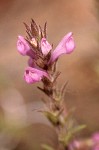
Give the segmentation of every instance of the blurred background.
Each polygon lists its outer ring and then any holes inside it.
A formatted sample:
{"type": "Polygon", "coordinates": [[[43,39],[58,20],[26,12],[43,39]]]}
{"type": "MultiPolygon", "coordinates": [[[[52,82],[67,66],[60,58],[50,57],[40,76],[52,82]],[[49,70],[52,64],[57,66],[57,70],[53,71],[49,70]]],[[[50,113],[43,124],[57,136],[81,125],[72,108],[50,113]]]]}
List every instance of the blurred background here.
{"type": "Polygon", "coordinates": [[[75,108],[74,116],[79,124],[86,124],[87,128],[78,136],[90,136],[94,132],[99,131],[99,11],[99,1],[97,0],[54,0],[46,1],[48,0],[0,0],[0,150],[40,150],[40,144],[45,142],[55,147],[57,144],[57,137],[55,132],[53,128],[44,116],[40,113],[33,109],[43,109],[44,107],[41,101],[41,97],[48,98],[35,87],[41,84],[30,85],[26,84],[23,78],[24,69],[27,65],[28,57],[23,57],[17,52],[16,43],[18,35],[26,36],[25,29],[23,22],[30,24],[30,19],[33,18],[36,22],[42,26],[47,20],[48,27],[47,25],[48,41],[54,44],[54,47],[56,47],[58,43],[65,34],[71,31],[73,32],[76,45],[76,51],[70,55],[62,56],[59,60],[58,66],[61,73],[58,85],[60,86],[66,81],[68,81],[65,97],[66,106],[70,109],[71,108],[75,108]]]}

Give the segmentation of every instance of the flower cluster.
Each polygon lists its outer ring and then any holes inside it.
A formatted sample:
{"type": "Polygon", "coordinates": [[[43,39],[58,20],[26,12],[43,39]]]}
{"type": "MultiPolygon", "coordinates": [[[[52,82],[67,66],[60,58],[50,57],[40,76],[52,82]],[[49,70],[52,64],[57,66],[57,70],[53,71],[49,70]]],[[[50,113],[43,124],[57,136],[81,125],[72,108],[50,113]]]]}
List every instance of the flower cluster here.
{"type": "Polygon", "coordinates": [[[29,56],[28,65],[28,66],[25,71],[24,75],[24,79],[25,79],[27,83],[33,83],[38,82],[45,78],[50,78],[49,72],[53,64],[56,62],[60,55],[65,54],[69,54],[74,50],[75,46],[74,40],[71,32],[64,36],[60,43],[58,45],[53,52],[52,48],[53,50],[53,46],[47,41],[46,30],[46,22],[43,30],[39,25],[39,28],[33,19],[32,19],[30,28],[27,24],[24,23],[26,28],[26,31],[28,35],[25,39],[23,36],[18,36],[17,47],[18,50],[21,55],[25,56],[29,56]]]}

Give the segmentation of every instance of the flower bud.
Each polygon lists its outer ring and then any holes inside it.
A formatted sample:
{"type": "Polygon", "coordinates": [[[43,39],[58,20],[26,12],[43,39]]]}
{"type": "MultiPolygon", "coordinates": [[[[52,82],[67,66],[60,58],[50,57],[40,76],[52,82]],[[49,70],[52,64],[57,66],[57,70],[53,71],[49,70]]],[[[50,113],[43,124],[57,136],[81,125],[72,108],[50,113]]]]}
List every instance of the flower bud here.
{"type": "Polygon", "coordinates": [[[42,53],[46,56],[50,51],[52,48],[52,47],[48,42],[46,39],[47,38],[42,38],[41,41],[41,49],[42,53]]]}
{"type": "Polygon", "coordinates": [[[35,38],[32,38],[30,42],[31,42],[31,44],[35,47],[37,47],[37,42],[35,38]]]}

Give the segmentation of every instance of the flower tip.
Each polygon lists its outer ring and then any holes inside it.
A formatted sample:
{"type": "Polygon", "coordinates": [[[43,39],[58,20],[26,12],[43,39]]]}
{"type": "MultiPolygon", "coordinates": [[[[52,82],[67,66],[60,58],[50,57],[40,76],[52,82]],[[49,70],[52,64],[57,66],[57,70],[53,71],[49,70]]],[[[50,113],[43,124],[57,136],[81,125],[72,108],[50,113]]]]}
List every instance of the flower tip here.
{"type": "Polygon", "coordinates": [[[26,82],[28,84],[32,84],[33,83],[30,78],[26,77],[26,74],[24,74],[23,78],[26,82]]]}
{"type": "Polygon", "coordinates": [[[65,36],[67,37],[66,44],[66,54],[69,54],[74,51],[75,47],[76,47],[75,44],[73,36],[73,34],[74,33],[70,32],[65,36]]]}
{"type": "Polygon", "coordinates": [[[42,52],[45,56],[49,53],[52,48],[52,47],[46,39],[47,38],[42,38],[41,41],[41,48],[42,52]]]}
{"type": "Polygon", "coordinates": [[[71,32],[67,33],[71,36],[73,35],[73,32],[71,32]]]}
{"type": "Polygon", "coordinates": [[[18,38],[22,37],[20,36],[22,35],[18,35],[18,38]]]}
{"type": "Polygon", "coordinates": [[[17,38],[20,40],[25,38],[24,37],[20,35],[19,34],[17,38]]]}

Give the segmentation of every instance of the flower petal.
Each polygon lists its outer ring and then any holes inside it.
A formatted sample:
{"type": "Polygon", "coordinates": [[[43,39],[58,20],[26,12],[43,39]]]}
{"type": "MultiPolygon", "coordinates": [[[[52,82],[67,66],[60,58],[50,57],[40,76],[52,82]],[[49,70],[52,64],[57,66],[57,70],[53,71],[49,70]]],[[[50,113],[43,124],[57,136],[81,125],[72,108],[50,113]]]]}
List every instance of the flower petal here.
{"type": "Polygon", "coordinates": [[[63,38],[54,51],[53,51],[49,62],[51,63],[55,61],[57,59],[58,59],[59,56],[63,54],[70,54],[72,51],[73,53],[73,51],[75,47],[74,38],[73,40],[72,32],[69,33],[63,37],[63,38]]]}
{"type": "Polygon", "coordinates": [[[93,134],[91,140],[92,138],[93,147],[92,145],[92,150],[99,150],[99,132],[97,132],[93,134]]]}
{"type": "Polygon", "coordinates": [[[36,64],[35,63],[33,58],[32,60],[31,56],[28,60],[28,64],[30,68],[31,67],[35,68],[36,64]]]}
{"type": "Polygon", "coordinates": [[[18,35],[17,48],[20,54],[25,55],[27,55],[27,53],[30,49],[30,48],[27,42],[24,38],[25,37],[19,36],[18,35]]]}
{"type": "Polygon", "coordinates": [[[99,132],[97,132],[93,134],[92,139],[94,143],[99,143],[99,132]]]}
{"type": "Polygon", "coordinates": [[[26,82],[31,84],[34,83],[41,81],[44,76],[47,77],[48,77],[48,76],[47,72],[34,68],[30,67],[27,67],[24,74],[24,78],[26,82]]]}
{"type": "Polygon", "coordinates": [[[41,49],[42,53],[46,56],[50,51],[52,48],[52,47],[48,42],[46,39],[47,38],[42,38],[41,41],[41,49]]]}
{"type": "Polygon", "coordinates": [[[27,55],[33,58],[35,57],[34,54],[34,53],[31,49],[28,43],[24,38],[25,37],[19,36],[18,35],[17,48],[18,50],[21,55],[26,56],[27,55]]]}

